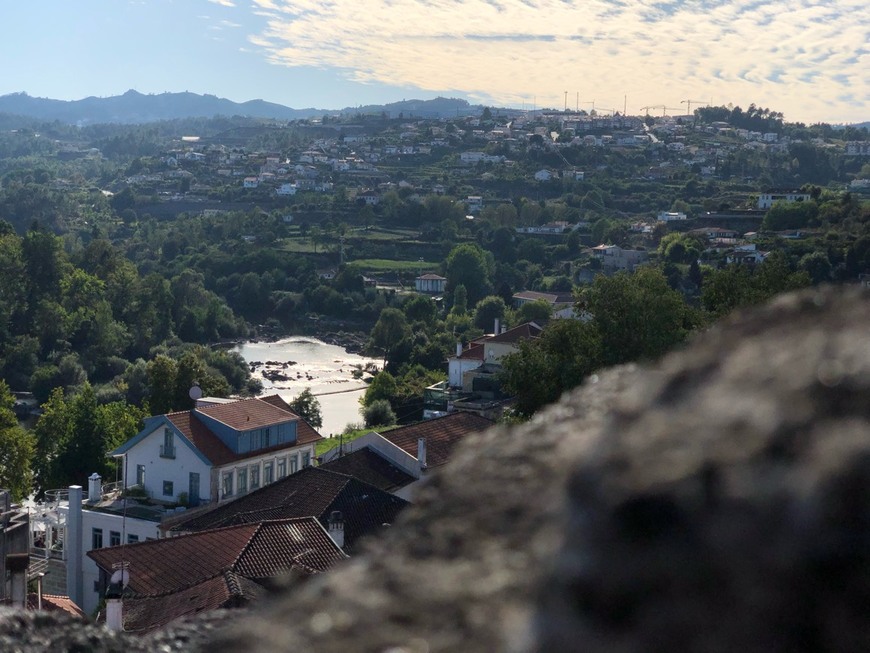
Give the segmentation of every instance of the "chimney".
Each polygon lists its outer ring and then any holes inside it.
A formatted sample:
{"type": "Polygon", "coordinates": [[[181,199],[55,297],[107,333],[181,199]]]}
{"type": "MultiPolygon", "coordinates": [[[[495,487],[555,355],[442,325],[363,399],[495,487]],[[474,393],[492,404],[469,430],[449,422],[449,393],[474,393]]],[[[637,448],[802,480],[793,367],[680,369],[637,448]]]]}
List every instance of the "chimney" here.
{"type": "Polygon", "coordinates": [[[83,604],[83,584],[82,571],[83,539],[82,486],[75,485],[68,488],[68,511],[65,542],[67,563],[67,593],[72,601],[81,608],[83,604]]]}
{"type": "Polygon", "coordinates": [[[463,348],[461,341],[456,342],[456,358],[461,357],[463,348]]]}
{"type": "Polygon", "coordinates": [[[421,471],[427,468],[426,453],[426,442],[425,438],[419,438],[418,441],[417,453],[417,457],[420,468],[421,471]]]}
{"type": "Polygon", "coordinates": [[[88,503],[93,504],[97,503],[101,497],[101,476],[97,473],[93,473],[88,479],[88,503]]]}
{"type": "Polygon", "coordinates": [[[6,568],[9,572],[11,577],[11,599],[13,607],[24,609],[26,605],[27,585],[27,571],[29,563],[29,554],[25,553],[13,553],[6,555],[6,568]]]}
{"type": "Polygon", "coordinates": [[[328,533],[338,548],[344,548],[344,527],[343,516],[340,511],[332,511],[328,521],[328,533]]]}
{"type": "Polygon", "coordinates": [[[109,585],[106,591],[105,597],[106,601],[106,626],[110,631],[119,632],[123,630],[123,605],[122,601],[123,585],[121,582],[114,582],[109,585]]]}
{"type": "Polygon", "coordinates": [[[499,318],[495,318],[494,323],[494,329],[493,333],[497,336],[500,332],[500,322],[499,318]]]}

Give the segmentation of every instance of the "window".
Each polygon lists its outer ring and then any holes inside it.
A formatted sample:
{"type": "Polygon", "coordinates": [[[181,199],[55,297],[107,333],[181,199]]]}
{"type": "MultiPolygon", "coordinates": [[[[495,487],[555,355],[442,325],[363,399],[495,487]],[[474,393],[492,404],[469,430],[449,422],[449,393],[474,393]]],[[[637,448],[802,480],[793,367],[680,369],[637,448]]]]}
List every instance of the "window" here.
{"type": "Polygon", "coordinates": [[[174,485],[172,481],[163,481],[163,496],[174,497],[174,485]]]}
{"type": "Polygon", "coordinates": [[[266,428],[263,430],[262,443],[263,448],[271,446],[270,432],[270,428],[266,428]]]}
{"type": "Polygon", "coordinates": [[[277,460],[277,473],[279,479],[286,477],[287,473],[287,462],[286,457],[283,457],[277,460]]]}
{"type": "Polygon", "coordinates": [[[250,467],[250,486],[252,490],[259,488],[260,484],[260,469],[259,465],[255,465],[250,467]]]}
{"type": "Polygon", "coordinates": [[[261,431],[254,431],[250,433],[250,447],[251,451],[257,450],[257,449],[261,448],[261,431]]]}
{"type": "Polygon", "coordinates": [[[241,469],[238,473],[238,492],[240,495],[247,492],[247,473],[246,469],[241,469]]]}
{"type": "Polygon", "coordinates": [[[137,464],[136,469],[136,485],[144,487],[145,483],[145,465],[141,464],[137,464]]]}
{"type": "Polygon", "coordinates": [[[233,492],[233,472],[227,472],[223,474],[223,480],[222,495],[223,497],[232,496],[233,492]]]}
{"type": "Polygon", "coordinates": [[[164,430],[164,442],[160,449],[160,456],[164,458],[175,458],[174,439],[174,434],[167,426],[164,430]]]}
{"type": "Polygon", "coordinates": [[[92,549],[99,549],[103,547],[103,533],[102,529],[98,528],[92,528],[92,549]]]}
{"type": "Polygon", "coordinates": [[[121,543],[121,533],[116,531],[110,531],[110,546],[119,546],[121,543]]]}
{"type": "Polygon", "coordinates": [[[302,468],[310,466],[311,462],[311,456],[310,452],[306,452],[302,453],[302,468]]]}
{"type": "Polygon", "coordinates": [[[128,534],[127,538],[127,542],[128,544],[137,543],[139,542],[139,536],[134,534],[128,534]]]}
{"type": "Polygon", "coordinates": [[[298,459],[296,455],[295,454],[291,456],[290,457],[290,473],[292,474],[298,471],[298,459]]]}
{"type": "Polygon", "coordinates": [[[274,479],[273,474],[274,468],[274,464],[271,460],[269,463],[264,463],[263,470],[263,483],[264,485],[272,483],[274,479]]]}

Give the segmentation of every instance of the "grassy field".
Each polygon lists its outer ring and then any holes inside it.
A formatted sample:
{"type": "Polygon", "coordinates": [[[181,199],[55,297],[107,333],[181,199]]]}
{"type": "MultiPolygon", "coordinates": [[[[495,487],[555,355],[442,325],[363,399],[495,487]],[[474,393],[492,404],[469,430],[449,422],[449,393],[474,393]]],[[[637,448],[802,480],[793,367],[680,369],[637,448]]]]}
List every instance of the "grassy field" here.
{"type": "Polygon", "coordinates": [[[437,269],[441,262],[425,261],[400,261],[384,259],[357,259],[349,262],[355,265],[366,271],[374,274],[390,272],[418,272],[422,269],[424,273],[433,269],[437,269]]]}

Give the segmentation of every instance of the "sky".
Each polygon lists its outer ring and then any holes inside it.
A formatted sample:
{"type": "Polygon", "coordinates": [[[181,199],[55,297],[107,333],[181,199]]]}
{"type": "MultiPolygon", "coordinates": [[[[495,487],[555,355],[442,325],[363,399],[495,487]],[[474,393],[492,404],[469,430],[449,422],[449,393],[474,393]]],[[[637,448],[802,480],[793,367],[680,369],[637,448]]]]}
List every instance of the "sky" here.
{"type": "Polygon", "coordinates": [[[63,99],[118,95],[132,88],[143,93],[191,91],[240,101],[263,99],[295,108],[335,109],[441,96],[465,98],[473,103],[530,108],[562,108],[674,115],[703,104],[757,106],[784,112],[787,121],[844,123],[870,121],[870,11],[863,0],[125,0],[2,0],[0,11],[0,94],[24,91],[33,96],[63,99]]]}

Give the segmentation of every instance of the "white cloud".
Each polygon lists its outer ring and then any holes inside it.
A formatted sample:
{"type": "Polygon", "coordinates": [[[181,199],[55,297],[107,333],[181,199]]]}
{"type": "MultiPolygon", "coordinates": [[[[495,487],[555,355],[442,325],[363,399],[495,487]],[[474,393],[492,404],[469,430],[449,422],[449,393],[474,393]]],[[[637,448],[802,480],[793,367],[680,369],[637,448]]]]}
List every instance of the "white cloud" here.
{"type": "MultiPolygon", "coordinates": [[[[519,105],[537,99],[537,105],[562,106],[566,89],[571,100],[579,91],[581,101],[596,99],[596,106],[622,109],[624,93],[629,96],[629,112],[654,103],[675,106],[684,98],[712,99],[714,103],[757,104],[784,111],[789,120],[866,120],[870,101],[870,15],[863,0],[661,0],[323,0],[253,0],[256,12],[266,18],[266,30],[249,38],[275,64],[341,69],[349,78],[361,82],[415,87],[429,91],[460,92],[484,102],[519,105]]],[[[210,0],[224,5],[230,0],[210,0]]]]}
{"type": "Polygon", "coordinates": [[[235,3],[231,0],[207,0],[210,2],[221,6],[228,7],[236,7],[235,3]]]}

